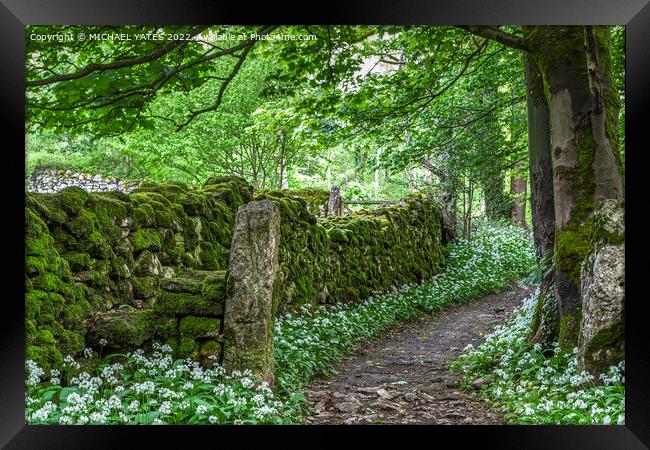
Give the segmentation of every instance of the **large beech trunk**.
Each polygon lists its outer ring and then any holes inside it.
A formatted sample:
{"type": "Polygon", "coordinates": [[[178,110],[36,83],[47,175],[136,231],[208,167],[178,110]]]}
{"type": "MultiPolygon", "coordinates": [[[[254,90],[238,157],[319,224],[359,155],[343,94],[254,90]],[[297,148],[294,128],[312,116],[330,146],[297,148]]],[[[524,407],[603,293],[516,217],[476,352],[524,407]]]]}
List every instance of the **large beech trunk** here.
{"type": "Polygon", "coordinates": [[[531,58],[538,66],[543,78],[545,95],[549,108],[550,137],[555,221],[554,259],[556,270],[554,282],[554,292],[560,311],[559,341],[565,349],[576,346],[580,322],[580,266],[589,250],[589,238],[593,213],[604,199],[623,200],[623,187],[618,152],[618,130],[616,124],[619,106],[617,93],[611,81],[611,52],[609,27],[557,26],[526,26],[524,31],[531,58]]]}

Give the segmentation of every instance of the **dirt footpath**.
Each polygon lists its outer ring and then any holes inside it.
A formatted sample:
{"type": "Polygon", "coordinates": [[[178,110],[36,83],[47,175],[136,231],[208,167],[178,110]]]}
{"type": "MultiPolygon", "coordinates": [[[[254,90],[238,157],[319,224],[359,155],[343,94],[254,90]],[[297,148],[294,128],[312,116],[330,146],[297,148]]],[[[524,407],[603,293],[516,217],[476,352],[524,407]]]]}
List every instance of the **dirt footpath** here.
{"type": "Polygon", "coordinates": [[[504,323],[514,308],[532,292],[532,288],[514,286],[504,292],[452,307],[405,324],[398,325],[380,338],[359,348],[354,356],[343,361],[337,366],[338,374],[326,379],[316,379],[305,393],[315,413],[306,419],[306,424],[502,424],[501,417],[486,404],[474,390],[462,391],[458,386],[460,374],[449,372],[448,365],[470,343],[476,346],[500,324],[504,323]]]}

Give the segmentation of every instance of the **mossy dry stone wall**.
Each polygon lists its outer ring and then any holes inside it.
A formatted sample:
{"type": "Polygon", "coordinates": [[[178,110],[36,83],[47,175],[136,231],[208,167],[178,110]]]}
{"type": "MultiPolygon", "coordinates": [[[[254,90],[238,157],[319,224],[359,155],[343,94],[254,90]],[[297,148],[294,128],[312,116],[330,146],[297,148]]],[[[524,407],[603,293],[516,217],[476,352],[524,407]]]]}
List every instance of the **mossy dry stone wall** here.
{"type": "MultiPolygon", "coordinates": [[[[104,351],[129,351],[155,340],[170,343],[178,356],[206,357],[217,353],[221,359],[230,247],[237,210],[252,199],[252,189],[244,180],[234,177],[212,177],[200,188],[191,188],[181,183],[143,184],[128,194],[117,191],[102,193],[88,192],[78,187],[68,187],[55,194],[27,193],[26,198],[26,318],[27,358],[36,360],[45,369],[60,366],[64,355],[78,355],[86,346],[105,347],[104,351]]],[[[255,200],[270,199],[278,206],[280,217],[279,265],[273,288],[273,303],[280,313],[307,303],[352,302],[399,285],[424,280],[439,272],[444,264],[439,206],[423,194],[412,194],[397,204],[344,217],[317,218],[312,212],[325,202],[327,192],[260,191],[255,200]]]]}
{"type": "Polygon", "coordinates": [[[76,355],[87,345],[97,344],[104,338],[109,349],[131,349],[154,338],[168,342],[181,354],[210,354],[221,350],[218,335],[221,331],[227,266],[235,216],[239,207],[251,199],[251,190],[244,180],[231,177],[212,177],[199,189],[192,189],[181,183],[143,184],[128,195],[122,192],[90,193],[78,187],[68,187],[55,194],[26,194],[26,320],[27,358],[33,359],[46,368],[60,365],[63,355],[76,355]]]}
{"type": "Polygon", "coordinates": [[[417,193],[406,197],[399,203],[342,217],[329,217],[318,219],[308,211],[305,199],[287,195],[280,191],[257,193],[255,200],[269,198],[279,205],[281,213],[281,236],[279,252],[279,266],[274,293],[278,298],[278,311],[284,312],[306,303],[326,303],[349,302],[365,298],[378,291],[386,291],[392,287],[424,280],[429,278],[440,271],[445,262],[441,240],[441,213],[439,205],[423,194],[417,193]]]}

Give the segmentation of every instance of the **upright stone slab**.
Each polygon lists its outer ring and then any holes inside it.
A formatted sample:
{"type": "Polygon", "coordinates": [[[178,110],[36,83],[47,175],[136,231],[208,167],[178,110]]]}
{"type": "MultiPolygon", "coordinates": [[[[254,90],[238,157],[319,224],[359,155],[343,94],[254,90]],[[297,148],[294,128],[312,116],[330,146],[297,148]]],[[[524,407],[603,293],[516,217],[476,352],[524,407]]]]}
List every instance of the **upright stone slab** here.
{"type": "Polygon", "coordinates": [[[625,337],[624,333],[625,273],[624,212],[623,206],[615,200],[606,200],[594,216],[591,235],[592,247],[590,253],[583,263],[581,269],[582,321],[580,329],[578,359],[579,367],[595,375],[606,372],[609,366],[616,364],[624,358],[625,337]]]}
{"type": "Polygon", "coordinates": [[[332,186],[330,191],[330,195],[327,204],[327,215],[332,216],[341,216],[343,212],[342,209],[342,198],[340,192],[340,188],[337,186],[332,186]]]}
{"type": "Polygon", "coordinates": [[[224,323],[224,354],[223,365],[228,371],[250,369],[256,379],[272,384],[274,379],[273,341],[274,327],[274,315],[276,307],[273,303],[273,286],[278,266],[278,250],[280,235],[280,212],[278,206],[269,200],[250,202],[239,208],[236,219],[229,264],[228,296],[226,301],[224,323]]]}

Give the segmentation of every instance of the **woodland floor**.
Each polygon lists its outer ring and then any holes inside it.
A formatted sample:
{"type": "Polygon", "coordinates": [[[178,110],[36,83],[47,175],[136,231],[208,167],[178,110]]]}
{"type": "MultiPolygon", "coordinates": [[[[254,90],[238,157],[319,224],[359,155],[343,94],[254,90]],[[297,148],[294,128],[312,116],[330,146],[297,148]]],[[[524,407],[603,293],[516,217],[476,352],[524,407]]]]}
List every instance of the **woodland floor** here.
{"type": "Polygon", "coordinates": [[[503,419],[483,401],[475,389],[463,390],[458,386],[462,375],[449,372],[448,365],[470,343],[476,346],[500,324],[504,323],[513,310],[530,293],[532,288],[513,286],[503,292],[451,307],[411,322],[400,324],[381,337],[359,348],[355,355],[342,361],[337,367],[338,373],[328,378],[316,379],[305,392],[311,408],[315,410],[305,421],[311,424],[501,424],[503,419]]]}

